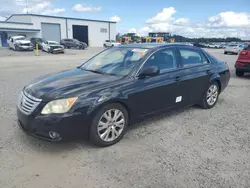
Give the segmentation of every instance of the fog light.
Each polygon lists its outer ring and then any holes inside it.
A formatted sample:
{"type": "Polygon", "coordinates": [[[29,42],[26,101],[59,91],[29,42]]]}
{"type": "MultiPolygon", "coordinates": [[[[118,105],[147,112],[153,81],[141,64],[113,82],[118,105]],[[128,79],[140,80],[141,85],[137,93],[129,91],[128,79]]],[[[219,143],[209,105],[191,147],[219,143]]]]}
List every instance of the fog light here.
{"type": "Polygon", "coordinates": [[[50,131],[49,134],[50,138],[55,139],[60,137],[60,134],[52,131],[50,131]]]}

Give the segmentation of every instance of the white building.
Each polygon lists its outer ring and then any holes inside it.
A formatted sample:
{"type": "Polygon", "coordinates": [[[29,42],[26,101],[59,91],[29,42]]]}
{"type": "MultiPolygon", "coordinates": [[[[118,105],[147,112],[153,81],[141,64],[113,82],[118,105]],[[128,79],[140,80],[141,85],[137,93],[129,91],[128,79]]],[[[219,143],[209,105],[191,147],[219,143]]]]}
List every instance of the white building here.
{"type": "Polygon", "coordinates": [[[116,24],[115,22],[96,20],[73,18],[62,17],[42,15],[30,14],[14,14],[5,20],[7,21],[0,21],[0,46],[6,47],[8,37],[19,35],[24,35],[28,38],[35,37],[41,37],[47,40],[51,40],[60,42],[61,39],[69,38],[70,39],[74,38],[86,43],[92,47],[98,47],[102,46],[105,40],[115,40],[116,32],[116,24]]]}

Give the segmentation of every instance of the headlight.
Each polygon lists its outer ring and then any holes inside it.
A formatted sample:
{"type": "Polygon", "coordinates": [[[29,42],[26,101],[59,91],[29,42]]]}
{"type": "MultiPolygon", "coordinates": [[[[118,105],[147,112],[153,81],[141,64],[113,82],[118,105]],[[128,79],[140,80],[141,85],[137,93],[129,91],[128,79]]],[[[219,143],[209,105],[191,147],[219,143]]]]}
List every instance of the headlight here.
{"type": "Polygon", "coordinates": [[[77,97],[73,97],[75,98],[60,99],[49,102],[43,109],[41,113],[42,114],[50,114],[52,113],[59,114],[68,112],[73,105],[77,99],[77,97]]]}

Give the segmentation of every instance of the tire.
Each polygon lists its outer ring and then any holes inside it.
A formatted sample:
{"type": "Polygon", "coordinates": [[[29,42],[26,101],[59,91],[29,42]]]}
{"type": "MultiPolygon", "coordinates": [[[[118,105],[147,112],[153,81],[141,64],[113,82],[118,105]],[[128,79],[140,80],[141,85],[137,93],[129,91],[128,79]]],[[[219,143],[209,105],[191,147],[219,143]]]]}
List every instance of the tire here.
{"type": "Polygon", "coordinates": [[[220,90],[219,86],[217,82],[214,82],[210,83],[207,89],[202,98],[202,100],[200,104],[200,107],[204,109],[209,109],[215,106],[218,100],[219,94],[219,90],[220,90]],[[209,94],[210,92],[211,94],[210,98],[208,98],[209,94]],[[209,101],[212,97],[213,100],[209,101]],[[213,88],[215,87],[216,89],[213,88]],[[214,93],[216,92],[217,94],[214,93]]]}
{"type": "Polygon", "coordinates": [[[224,53],[225,54],[227,54],[226,50],[224,53]]]}
{"type": "Polygon", "coordinates": [[[242,71],[237,71],[236,69],[236,76],[240,77],[244,76],[244,72],[242,71]]]}
{"type": "Polygon", "coordinates": [[[116,103],[112,103],[104,106],[100,108],[94,117],[90,128],[89,137],[92,143],[100,147],[105,147],[110,146],[120,141],[125,133],[128,125],[129,119],[127,110],[120,104],[116,103]],[[117,114],[122,114],[116,119],[118,120],[111,119],[109,124],[107,118],[106,120],[105,115],[106,113],[106,117],[112,117],[112,115],[115,116],[115,112],[116,110],[117,114]],[[100,125],[101,122],[103,124],[103,128],[100,127],[100,130],[98,130],[98,126],[100,125]],[[118,122],[123,122],[119,124],[121,125],[120,126],[116,126],[118,125],[113,122],[118,122]],[[112,136],[113,136],[117,137],[113,139],[112,136]],[[114,132],[114,131],[116,131],[116,136],[114,132]],[[102,139],[101,135],[104,135],[102,139]],[[109,112],[111,112],[109,116],[109,112]],[[122,128],[119,127],[121,126],[122,128]]]}
{"type": "Polygon", "coordinates": [[[106,44],[102,45],[106,48],[107,47],[106,44]]]}

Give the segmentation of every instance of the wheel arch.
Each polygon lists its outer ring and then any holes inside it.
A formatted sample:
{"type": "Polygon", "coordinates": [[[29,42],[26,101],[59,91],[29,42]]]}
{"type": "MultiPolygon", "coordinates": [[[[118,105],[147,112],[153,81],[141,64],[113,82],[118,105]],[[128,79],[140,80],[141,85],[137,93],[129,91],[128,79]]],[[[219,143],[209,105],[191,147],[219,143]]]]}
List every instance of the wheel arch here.
{"type": "Polygon", "coordinates": [[[210,80],[210,83],[216,82],[218,84],[219,88],[219,94],[221,91],[221,86],[222,88],[221,83],[220,76],[218,75],[213,76],[210,80]]]}
{"type": "Polygon", "coordinates": [[[101,104],[97,106],[96,106],[89,111],[89,114],[91,114],[91,116],[95,116],[98,111],[99,110],[103,107],[110,104],[119,104],[126,109],[126,110],[128,114],[128,121],[130,124],[131,118],[131,113],[130,109],[126,103],[125,101],[117,99],[114,99],[106,101],[101,104]]]}

